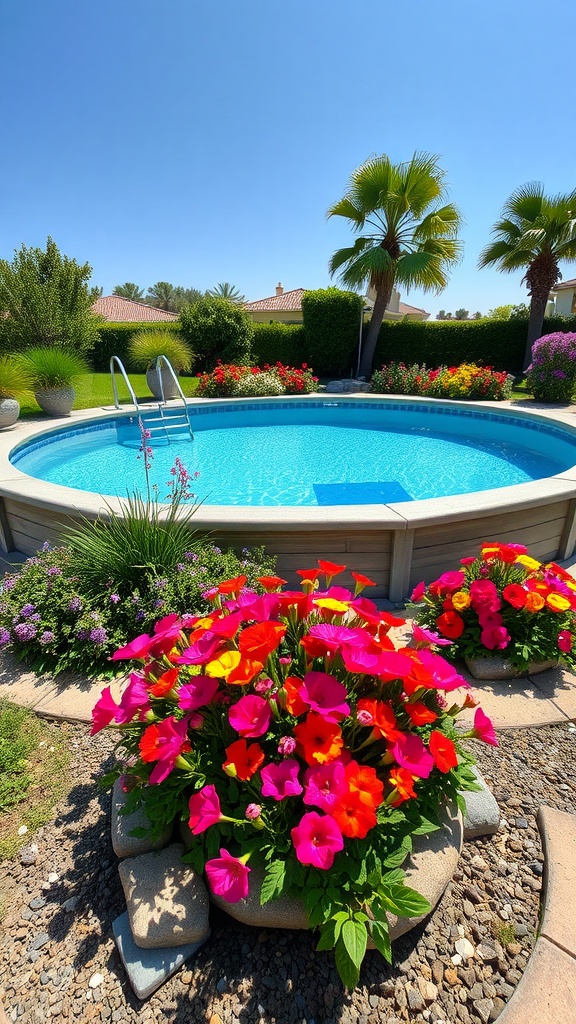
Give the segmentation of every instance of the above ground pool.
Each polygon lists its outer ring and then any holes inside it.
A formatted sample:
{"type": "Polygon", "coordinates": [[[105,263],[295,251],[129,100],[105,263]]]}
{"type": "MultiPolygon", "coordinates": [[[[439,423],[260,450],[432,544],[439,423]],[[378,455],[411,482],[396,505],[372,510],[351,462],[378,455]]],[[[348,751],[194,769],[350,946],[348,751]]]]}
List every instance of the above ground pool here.
{"type": "MultiPolygon", "coordinates": [[[[152,448],[150,480],[162,500],[167,494],[171,468],[177,455],[191,474],[198,474],[193,485],[196,497],[212,506],[332,506],[401,503],[492,489],[551,477],[576,465],[576,435],[549,423],[463,405],[395,400],[316,400],[234,401],[190,405],[193,441],[185,428],[165,432],[156,428],[148,443],[152,448]]],[[[120,496],[145,488],[145,471],[139,450],[141,435],[137,417],[123,415],[56,430],[49,435],[27,441],[11,452],[11,464],[30,476],[83,491],[120,496]]],[[[182,414],[175,408],[166,411],[167,421],[182,414]]],[[[145,429],[154,412],[141,413],[145,429]]]]}

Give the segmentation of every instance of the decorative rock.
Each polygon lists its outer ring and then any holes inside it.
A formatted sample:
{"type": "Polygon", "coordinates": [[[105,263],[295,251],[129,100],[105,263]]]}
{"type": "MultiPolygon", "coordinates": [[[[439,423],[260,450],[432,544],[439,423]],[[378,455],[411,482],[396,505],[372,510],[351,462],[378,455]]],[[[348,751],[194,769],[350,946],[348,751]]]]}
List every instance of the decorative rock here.
{"type": "Polygon", "coordinates": [[[119,863],[119,872],[125,895],[132,933],[136,945],[142,948],[162,948],[197,943],[205,938],[208,932],[208,893],[202,880],[190,866],[181,861],[183,847],[177,843],[161,851],[147,853],[135,858],[129,858],[119,863]]]}
{"type": "Polygon", "coordinates": [[[25,835],[28,831],[28,827],[26,825],[22,825],[18,828],[17,833],[17,835],[21,837],[21,836],[25,835]]]}
{"type": "Polygon", "coordinates": [[[90,979],[88,983],[90,988],[94,989],[100,986],[104,980],[104,977],[99,973],[95,973],[90,979]]]}
{"type": "Polygon", "coordinates": [[[168,825],[158,840],[153,842],[146,836],[142,837],[134,836],[129,833],[139,828],[149,829],[149,821],[142,808],[130,814],[124,814],[123,809],[126,805],[126,794],[122,789],[117,779],[112,792],[111,834],[113,850],[118,858],[133,857],[155,850],[163,849],[171,839],[172,827],[168,825]]]}
{"type": "Polygon", "coordinates": [[[369,384],[364,380],[352,379],[349,378],[341,380],[334,380],[327,383],[325,387],[326,392],[331,393],[354,393],[369,392],[371,389],[369,384]]]}
{"type": "Polygon", "coordinates": [[[487,870],[488,866],[487,862],[480,855],[476,855],[472,857],[470,864],[473,868],[477,870],[483,871],[487,870]]]}
{"type": "Polygon", "coordinates": [[[51,872],[48,876],[47,881],[49,882],[48,883],[52,884],[58,881],[60,876],[55,872],[51,872]]]}
{"type": "Polygon", "coordinates": [[[539,663],[531,663],[525,671],[517,670],[504,656],[494,655],[488,657],[470,658],[465,658],[466,665],[470,673],[477,679],[489,681],[518,678],[535,675],[554,667],[558,664],[557,659],[539,663]]]}
{"type": "Polygon", "coordinates": [[[29,845],[20,849],[19,854],[20,863],[25,866],[30,866],[36,863],[38,852],[38,847],[34,844],[29,845]]]}
{"type": "Polygon", "coordinates": [[[41,909],[45,906],[46,902],[46,898],[39,896],[32,898],[29,904],[29,908],[33,911],[36,911],[41,909]]]}
{"type": "Polygon", "coordinates": [[[29,951],[32,952],[36,951],[40,949],[50,941],[49,935],[46,933],[41,933],[32,941],[29,947],[29,951]]]}
{"type": "Polygon", "coordinates": [[[475,952],[474,947],[467,938],[461,938],[456,941],[455,946],[457,952],[464,960],[473,957],[475,952]]]}
{"type": "Polygon", "coordinates": [[[73,913],[77,907],[78,901],[77,897],[74,896],[67,899],[62,905],[62,907],[65,913],[73,913]]]}
{"type": "Polygon", "coordinates": [[[209,932],[197,942],[175,947],[160,949],[143,949],[135,945],[131,931],[127,912],[116,918],[112,925],[115,940],[130,983],[137,997],[142,1000],[147,998],[174,973],[181,965],[198,951],[209,936],[209,932]]]}
{"type": "Polygon", "coordinates": [[[466,812],[464,816],[464,839],[468,840],[483,835],[493,834],[498,830],[500,822],[500,815],[497,803],[480,771],[474,766],[472,770],[476,777],[478,784],[483,788],[476,792],[465,792],[461,794],[466,802],[466,812]]]}
{"type": "Polygon", "coordinates": [[[473,1005],[483,1024],[488,1024],[493,1007],[493,1003],[492,999],[481,998],[483,999],[474,1000],[473,1005]]]}

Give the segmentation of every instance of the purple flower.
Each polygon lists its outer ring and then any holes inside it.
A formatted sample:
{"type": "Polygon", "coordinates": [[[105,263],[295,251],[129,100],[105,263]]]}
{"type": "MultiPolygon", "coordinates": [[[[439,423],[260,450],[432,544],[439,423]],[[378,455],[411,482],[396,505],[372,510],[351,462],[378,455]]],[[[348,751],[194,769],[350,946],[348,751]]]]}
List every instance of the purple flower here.
{"type": "Polygon", "coordinates": [[[568,377],[567,376],[563,371],[558,369],[554,369],[552,372],[552,375],[557,378],[561,379],[565,379],[568,377]]]}
{"type": "Polygon", "coordinates": [[[141,610],[136,613],[135,620],[139,622],[143,620],[145,617],[145,612],[141,610]]]}
{"type": "Polygon", "coordinates": [[[196,553],[192,552],[187,552],[184,554],[184,558],[188,561],[190,561],[195,562],[199,560],[199,556],[196,553]]]}
{"type": "Polygon", "coordinates": [[[120,600],[120,598],[118,594],[111,594],[110,597],[110,602],[114,604],[117,604],[120,600]]]}
{"type": "Polygon", "coordinates": [[[161,589],[165,588],[168,583],[168,580],[164,578],[160,578],[154,581],[154,587],[157,589],[161,589]]]}
{"type": "Polygon", "coordinates": [[[35,605],[28,603],[23,606],[20,610],[20,614],[23,618],[27,618],[32,615],[35,611],[35,605]]]}
{"type": "Polygon", "coordinates": [[[11,635],[8,629],[2,627],[0,630],[0,646],[4,646],[9,643],[11,639],[11,635]]]}
{"type": "Polygon", "coordinates": [[[182,572],[184,571],[186,567],[185,564],[182,563],[178,563],[176,567],[177,571],[181,573],[182,572]]]}
{"type": "Polygon", "coordinates": [[[47,571],[47,576],[53,577],[56,576],[62,576],[62,569],[58,567],[54,566],[55,567],[50,567],[47,571]]]}
{"type": "Polygon", "coordinates": [[[68,610],[74,613],[81,611],[82,607],[82,602],[79,596],[74,596],[71,600],[68,606],[68,610]]]}
{"type": "Polygon", "coordinates": [[[27,623],[19,623],[14,628],[14,633],[18,640],[22,642],[26,642],[33,639],[37,636],[37,631],[34,625],[27,623]]]}
{"type": "Polygon", "coordinates": [[[89,639],[94,643],[99,646],[103,645],[107,640],[107,634],[106,630],[102,627],[97,627],[89,631],[89,639]]]}
{"type": "Polygon", "coordinates": [[[221,554],[221,549],[218,547],[217,546],[213,546],[213,553],[217,555],[221,554]]]}
{"type": "Polygon", "coordinates": [[[51,630],[46,630],[40,635],[39,642],[42,644],[48,644],[54,641],[54,634],[51,630]]]}
{"type": "Polygon", "coordinates": [[[89,634],[87,629],[83,628],[78,630],[76,635],[78,640],[83,641],[87,639],[89,634]]]}
{"type": "Polygon", "coordinates": [[[2,584],[2,591],[8,591],[12,590],[16,583],[16,577],[5,577],[5,578],[2,584]]]}
{"type": "Polygon", "coordinates": [[[159,609],[165,606],[165,601],[160,599],[159,599],[154,602],[154,608],[159,609]]]}
{"type": "Polygon", "coordinates": [[[47,552],[51,550],[51,546],[49,541],[45,541],[42,546],[41,550],[44,552],[47,552]]]}

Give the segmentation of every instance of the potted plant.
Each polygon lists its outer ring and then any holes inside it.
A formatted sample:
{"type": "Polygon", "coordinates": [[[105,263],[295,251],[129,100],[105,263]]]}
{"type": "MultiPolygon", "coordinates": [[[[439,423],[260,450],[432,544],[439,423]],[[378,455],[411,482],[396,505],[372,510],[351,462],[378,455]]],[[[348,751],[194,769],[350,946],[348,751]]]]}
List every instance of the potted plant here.
{"type": "Polygon", "coordinates": [[[158,365],[158,358],[163,355],[168,359],[176,374],[192,369],[193,356],[186,342],[172,331],[150,331],[142,330],[130,338],[128,349],[130,361],[135,370],[145,371],[147,384],[154,398],[158,400],[162,400],[162,390],[166,399],[177,398],[178,392],[173,377],[163,364],[161,368],[162,389],[160,385],[160,375],[158,365]]]}
{"type": "MultiPolygon", "coordinates": [[[[454,724],[466,695],[457,703],[454,692],[466,683],[427,643],[396,650],[388,632],[402,622],[359,594],[372,580],[355,573],[356,593],[331,583],[346,567],[320,561],[318,569],[301,570],[302,590],[281,591],[284,580],[271,575],[258,579],[264,593],[246,587],[245,575],[219,583],[206,593],[212,607],[201,615],[165,615],[152,630],[115,652],[111,661],[137,662],[119,705],[106,687],[93,710],[93,734],[108,725],[121,733],[115,768],[106,780],[123,777],[127,812],[143,807],[153,842],[175,822],[189,826],[190,849],[184,858],[204,876],[218,906],[229,906],[231,915],[250,924],[249,910],[277,900],[279,917],[286,896],[299,912],[282,926],[320,928],[320,949],[335,949],[336,965],[346,986],[354,988],[369,940],[390,961],[389,914],[411,919],[430,912],[430,903],[403,881],[402,863],[413,849],[413,840],[443,828],[442,809],[456,801],[459,790],[475,788],[471,756],[461,746],[462,734],[497,743],[488,718],[477,708],[473,730],[459,735],[454,724]]],[[[433,898],[437,900],[451,876],[453,864],[433,898]]]]}
{"type": "Polygon", "coordinates": [[[12,426],[18,418],[20,406],[16,396],[30,390],[31,384],[30,378],[25,369],[14,357],[8,355],[0,357],[0,428],[12,426]]]}
{"type": "Polygon", "coordinates": [[[41,346],[28,349],[18,356],[19,364],[29,376],[36,401],[42,410],[50,416],[69,416],[75,399],[75,391],[73,385],[84,373],[88,372],[88,366],[82,358],[74,353],[54,346],[41,346]]]}
{"type": "Polygon", "coordinates": [[[427,587],[423,582],[415,588],[411,599],[418,608],[417,625],[436,638],[448,660],[464,658],[472,674],[479,679],[509,678],[528,675],[548,668],[562,660],[572,667],[576,662],[574,643],[576,632],[576,581],[564,570],[553,562],[543,564],[530,556],[523,545],[489,542],[482,544],[479,556],[463,558],[459,571],[447,571],[427,587]]]}

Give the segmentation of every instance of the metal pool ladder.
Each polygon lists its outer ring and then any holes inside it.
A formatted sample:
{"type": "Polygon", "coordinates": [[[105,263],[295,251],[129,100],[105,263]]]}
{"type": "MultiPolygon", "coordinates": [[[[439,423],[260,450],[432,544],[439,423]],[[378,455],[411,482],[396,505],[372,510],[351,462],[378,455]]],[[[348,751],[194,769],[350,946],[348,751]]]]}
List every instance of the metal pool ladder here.
{"type": "MultiPolygon", "coordinates": [[[[194,439],[187,403],[173,368],[166,356],[160,355],[156,361],[156,369],[158,376],[161,398],[158,404],[158,416],[147,416],[144,424],[151,440],[155,437],[163,436],[170,444],[171,440],[170,431],[180,430],[184,427],[187,428],[190,438],[194,439]],[[162,363],[172,377],[182,403],[182,410],[167,418],[164,413],[166,402],[162,377],[162,363]]],[[[138,416],[142,417],[142,412],[121,359],[117,356],[112,356],[110,360],[110,369],[113,388],[115,407],[120,409],[115,373],[116,364],[128,389],[132,403],[138,416]]]]}

